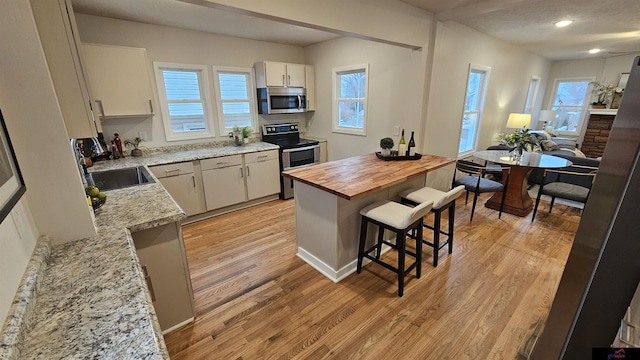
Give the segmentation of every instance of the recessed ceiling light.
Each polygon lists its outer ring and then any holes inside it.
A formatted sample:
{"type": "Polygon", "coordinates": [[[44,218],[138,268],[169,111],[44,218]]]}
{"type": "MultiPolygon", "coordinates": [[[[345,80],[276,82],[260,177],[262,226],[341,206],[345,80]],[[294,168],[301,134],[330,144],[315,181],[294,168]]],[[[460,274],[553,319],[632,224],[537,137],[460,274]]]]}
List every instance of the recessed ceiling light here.
{"type": "Polygon", "coordinates": [[[594,49],[589,50],[589,54],[595,54],[600,52],[602,50],[598,48],[594,48],[594,49]]]}
{"type": "Polygon", "coordinates": [[[569,25],[574,21],[570,20],[563,20],[565,21],[560,21],[555,23],[555,26],[558,27],[564,27],[569,25]]]}

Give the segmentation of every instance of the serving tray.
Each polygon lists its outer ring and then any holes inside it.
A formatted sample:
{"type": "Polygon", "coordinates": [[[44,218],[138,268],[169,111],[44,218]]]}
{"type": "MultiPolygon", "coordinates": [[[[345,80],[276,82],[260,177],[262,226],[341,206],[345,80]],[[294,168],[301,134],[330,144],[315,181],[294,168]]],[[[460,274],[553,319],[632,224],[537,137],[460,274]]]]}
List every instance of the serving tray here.
{"type": "Polygon", "coordinates": [[[412,156],[384,156],[379,152],[375,152],[376,156],[380,159],[381,159],[385,161],[393,161],[412,160],[416,160],[421,159],[422,155],[418,153],[412,156]]]}

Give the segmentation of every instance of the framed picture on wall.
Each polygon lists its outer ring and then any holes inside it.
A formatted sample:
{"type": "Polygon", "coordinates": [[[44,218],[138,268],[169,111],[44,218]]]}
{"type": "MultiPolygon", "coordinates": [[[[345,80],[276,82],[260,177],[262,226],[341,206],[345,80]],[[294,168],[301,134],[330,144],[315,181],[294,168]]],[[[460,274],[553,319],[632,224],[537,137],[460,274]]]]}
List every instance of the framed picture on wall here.
{"type": "Polygon", "coordinates": [[[21,197],[26,191],[26,187],[16,159],[15,155],[1,110],[0,111],[0,123],[1,127],[0,132],[0,222],[2,222],[10,212],[21,197]]]}

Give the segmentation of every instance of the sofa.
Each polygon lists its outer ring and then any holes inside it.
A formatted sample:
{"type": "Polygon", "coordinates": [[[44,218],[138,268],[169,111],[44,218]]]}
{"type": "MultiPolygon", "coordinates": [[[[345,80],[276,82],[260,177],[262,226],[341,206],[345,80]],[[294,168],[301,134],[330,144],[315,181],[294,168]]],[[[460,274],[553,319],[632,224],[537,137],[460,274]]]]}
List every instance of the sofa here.
{"type": "MultiPolygon", "coordinates": [[[[554,138],[543,130],[541,131],[531,131],[540,147],[543,154],[551,155],[561,157],[571,161],[574,165],[594,167],[597,168],[600,164],[600,159],[590,158],[585,157],[581,151],[575,148],[574,144],[572,149],[570,145],[559,145],[553,141],[554,138]]],[[[579,176],[563,175],[563,181],[591,188],[591,177],[579,176]]],[[[528,178],[529,184],[541,184],[544,179],[544,169],[533,168],[528,178]]],[[[582,172],[588,172],[593,170],[576,168],[572,168],[571,171],[582,172]]]]}

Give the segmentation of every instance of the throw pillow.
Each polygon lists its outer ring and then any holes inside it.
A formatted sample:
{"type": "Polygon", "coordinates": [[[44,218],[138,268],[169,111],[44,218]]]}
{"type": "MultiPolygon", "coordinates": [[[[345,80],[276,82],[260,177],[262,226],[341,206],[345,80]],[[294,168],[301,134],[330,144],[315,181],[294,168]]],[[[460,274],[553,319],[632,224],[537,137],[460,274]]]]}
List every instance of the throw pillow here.
{"type": "Polygon", "coordinates": [[[540,143],[543,149],[543,150],[548,151],[556,150],[560,149],[559,145],[553,141],[551,140],[541,140],[540,143]]]}

